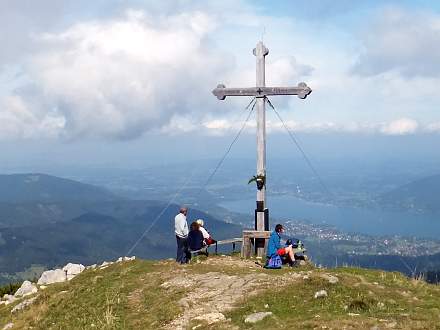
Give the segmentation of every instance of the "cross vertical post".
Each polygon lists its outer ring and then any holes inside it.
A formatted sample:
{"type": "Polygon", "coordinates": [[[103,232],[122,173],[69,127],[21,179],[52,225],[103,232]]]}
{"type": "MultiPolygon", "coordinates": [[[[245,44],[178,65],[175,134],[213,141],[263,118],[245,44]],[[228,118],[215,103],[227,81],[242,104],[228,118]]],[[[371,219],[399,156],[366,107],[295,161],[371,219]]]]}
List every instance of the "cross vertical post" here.
{"type": "MultiPolygon", "coordinates": [[[[265,96],[256,96],[256,103],[257,129],[257,178],[263,178],[265,184],[266,179],[266,125],[265,96]]],[[[264,183],[261,189],[257,189],[255,219],[255,230],[260,231],[270,230],[269,229],[268,209],[266,207],[266,187],[264,183]]],[[[265,87],[265,56],[268,55],[268,50],[260,40],[253,52],[256,57],[256,87],[258,88],[265,87]]],[[[255,241],[255,245],[257,256],[264,256],[264,239],[256,238],[255,241]]]]}
{"type": "Polygon", "coordinates": [[[256,98],[257,123],[257,174],[256,172],[257,190],[255,216],[255,230],[251,231],[247,230],[243,231],[243,247],[246,246],[246,252],[243,248],[243,255],[247,257],[250,252],[248,248],[251,244],[250,240],[253,240],[257,256],[263,257],[265,252],[265,242],[269,236],[269,213],[266,201],[266,114],[265,108],[267,96],[278,95],[296,95],[301,99],[305,99],[312,91],[304,82],[300,83],[295,87],[266,87],[265,80],[265,57],[270,52],[260,40],[253,52],[256,57],[256,86],[248,88],[226,88],[224,84],[220,84],[213,90],[213,94],[220,100],[224,100],[228,96],[252,96],[256,98]]]}

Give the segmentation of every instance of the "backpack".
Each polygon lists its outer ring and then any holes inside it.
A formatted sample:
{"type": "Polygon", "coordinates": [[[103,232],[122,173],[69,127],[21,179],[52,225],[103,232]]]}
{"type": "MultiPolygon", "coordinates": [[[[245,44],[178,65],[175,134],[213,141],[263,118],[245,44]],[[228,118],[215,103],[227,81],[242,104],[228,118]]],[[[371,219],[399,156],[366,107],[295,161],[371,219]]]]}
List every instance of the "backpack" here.
{"type": "Polygon", "coordinates": [[[270,258],[264,268],[269,269],[281,269],[282,263],[281,257],[279,255],[275,255],[271,257],[270,258]]]}

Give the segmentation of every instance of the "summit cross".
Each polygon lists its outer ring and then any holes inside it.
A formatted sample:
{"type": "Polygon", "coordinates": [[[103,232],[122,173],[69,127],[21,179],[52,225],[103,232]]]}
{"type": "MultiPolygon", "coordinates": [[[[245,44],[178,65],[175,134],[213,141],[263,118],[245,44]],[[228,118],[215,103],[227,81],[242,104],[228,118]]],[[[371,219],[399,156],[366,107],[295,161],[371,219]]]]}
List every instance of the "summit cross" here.
{"type": "MultiPolygon", "coordinates": [[[[255,178],[257,182],[257,192],[255,216],[255,231],[269,231],[269,214],[266,202],[266,119],[265,117],[266,113],[265,108],[267,96],[284,95],[296,95],[301,99],[305,99],[312,91],[305,83],[301,82],[295,87],[266,87],[265,80],[265,57],[270,52],[260,40],[252,52],[256,57],[256,87],[240,88],[226,88],[224,84],[220,84],[213,90],[213,94],[220,100],[224,100],[228,96],[252,96],[256,98],[257,124],[257,172],[255,178]]],[[[258,255],[262,256],[264,249],[264,240],[257,239],[256,246],[258,255]]]]}

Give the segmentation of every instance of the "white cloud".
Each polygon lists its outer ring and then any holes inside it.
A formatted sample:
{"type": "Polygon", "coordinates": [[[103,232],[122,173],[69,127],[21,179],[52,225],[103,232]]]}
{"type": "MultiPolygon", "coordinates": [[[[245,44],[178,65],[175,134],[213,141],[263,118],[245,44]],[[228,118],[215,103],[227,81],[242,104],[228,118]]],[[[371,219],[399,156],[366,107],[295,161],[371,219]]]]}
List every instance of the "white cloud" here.
{"type": "Polygon", "coordinates": [[[419,123],[416,121],[412,119],[406,118],[403,118],[396,120],[384,125],[383,126],[380,131],[384,134],[389,135],[403,135],[416,133],[419,127],[419,123]]]}
{"type": "MultiPolygon", "coordinates": [[[[364,49],[355,69],[358,74],[353,75],[353,60],[358,56],[354,34],[343,27],[339,32],[336,21],[317,26],[290,16],[272,16],[258,9],[254,3],[243,1],[218,1],[196,2],[178,1],[141,4],[134,2],[110,3],[105,13],[89,15],[87,20],[76,11],[72,19],[56,19],[63,24],[45,24],[47,16],[66,13],[62,5],[49,10],[51,0],[43,0],[46,6],[37,22],[38,28],[21,29],[18,38],[22,47],[8,47],[15,50],[7,58],[17,58],[16,67],[5,66],[0,53],[0,81],[8,81],[0,91],[0,139],[15,138],[61,137],[68,139],[99,137],[118,139],[136,138],[146,132],[174,133],[234,134],[240,127],[239,113],[249,100],[242,98],[228,98],[222,103],[210,94],[217,83],[224,83],[229,87],[255,85],[255,59],[251,52],[264,24],[269,28],[265,39],[270,52],[266,60],[266,85],[294,85],[303,80],[314,90],[307,100],[299,100],[295,97],[273,97],[272,101],[291,127],[300,132],[337,132],[395,134],[436,131],[436,125],[417,125],[397,118],[435,119],[440,100],[437,89],[440,80],[433,76],[438,73],[436,39],[440,24],[437,15],[417,12],[414,16],[403,10],[391,9],[382,13],[375,23],[368,17],[369,31],[360,40],[364,49]],[[16,72],[21,72],[20,78],[9,82],[16,72]],[[131,3],[136,10],[121,10],[131,3]],[[421,69],[429,66],[434,69],[427,73],[421,69]]],[[[283,130],[277,121],[268,119],[268,133],[283,130]]],[[[23,11],[23,0],[21,6],[14,12],[13,18],[23,11]]],[[[31,9],[19,22],[23,23],[32,13],[31,9]]],[[[246,131],[251,132],[255,124],[251,120],[246,131]]],[[[4,34],[0,38],[13,42],[4,34]]],[[[0,19],[6,15],[0,12],[0,19]]]]}
{"type": "Polygon", "coordinates": [[[1,124],[0,135],[0,139],[5,140],[16,138],[37,138],[42,136],[53,137],[54,133],[64,128],[65,120],[62,116],[57,115],[56,111],[49,111],[44,113],[32,111],[24,103],[21,98],[14,96],[9,96],[2,99],[0,105],[0,120],[1,124]]]}
{"type": "Polygon", "coordinates": [[[390,71],[395,71],[407,77],[421,76],[436,77],[440,75],[440,35],[440,16],[431,12],[423,12],[395,7],[388,7],[379,14],[373,24],[369,20],[369,24],[360,38],[363,50],[353,70],[361,75],[375,75],[390,71]]]}
{"type": "Polygon", "coordinates": [[[433,122],[435,123],[431,123],[426,126],[425,130],[430,133],[439,133],[440,131],[440,122],[433,122]]]}
{"type": "MultiPolygon", "coordinates": [[[[330,121],[314,122],[303,122],[292,120],[285,120],[284,122],[287,128],[293,132],[300,133],[336,133],[359,134],[407,135],[419,132],[423,133],[440,132],[440,123],[435,123],[423,126],[417,121],[409,118],[402,118],[386,122],[364,123],[355,122],[339,123],[330,121]]],[[[173,125],[167,126],[163,132],[175,134],[183,134],[193,132],[212,135],[228,135],[235,134],[240,130],[244,123],[244,118],[236,119],[224,118],[210,119],[197,123],[192,122],[188,119],[180,117],[172,121],[173,125]]],[[[267,134],[280,133],[286,133],[286,128],[279,120],[268,118],[266,124],[267,130],[267,134]]],[[[255,134],[256,126],[255,118],[251,117],[245,126],[244,133],[249,134],[255,134]]]]}
{"type": "MultiPolygon", "coordinates": [[[[220,71],[227,72],[228,60],[211,45],[206,35],[215,28],[215,19],[199,11],[158,18],[149,17],[144,11],[128,11],[124,18],[79,23],[60,33],[47,33],[37,36],[35,40],[42,48],[26,61],[26,73],[31,84],[17,90],[13,97],[19,101],[21,111],[33,116],[33,126],[17,114],[14,120],[9,120],[11,128],[7,131],[3,128],[2,136],[25,130],[32,130],[40,132],[39,127],[46,125],[48,135],[62,135],[68,138],[91,136],[100,136],[116,138],[129,138],[136,137],[147,131],[159,128],[168,123],[174,114],[186,114],[203,110],[201,105],[216,104],[210,92],[215,83],[215,76],[220,71]],[[56,118],[65,125],[47,125],[46,119],[55,108],[56,118]]],[[[0,112],[4,117],[19,109],[7,102],[3,102],[0,112]]]]}

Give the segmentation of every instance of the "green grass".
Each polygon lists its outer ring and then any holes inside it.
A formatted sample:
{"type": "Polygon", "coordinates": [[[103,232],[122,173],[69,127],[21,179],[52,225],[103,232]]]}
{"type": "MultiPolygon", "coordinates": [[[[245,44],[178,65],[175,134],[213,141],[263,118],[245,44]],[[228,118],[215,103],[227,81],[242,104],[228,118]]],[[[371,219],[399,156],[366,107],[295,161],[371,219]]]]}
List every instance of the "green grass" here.
{"type": "Polygon", "coordinates": [[[7,307],[0,307],[0,327],[12,320],[17,328],[50,329],[142,329],[157,328],[174,318],[181,311],[176,302],[183,292],[174,292],[170,293],[160,288],[161,280],[155,273],[158,269],[152,262],[144,261],[135,261],[127,263],[113,265],[104,270],[87,270],[70,282],[51,285],[40,293],[36,302],[31,308],[19,314],[18,318],[12,317],[7,307]]]}
{"type": "Polygon", "coordinates": [[[319,272],[315,272],[310,278],[282,288],[276,287],[251,299],[244,298],[238,308],[230,312],[227,317],[231,318],[233,323],[241,328],[265,329],[272,328],[286,329],[294,327],[299,327],[303,329],[328,328],[339,329],[345,327],[349,329],[369,328],[376,325],[380,328],[391,326],[406,329],[440,329],[440,292],[438,286],[430,285],[420,281],[411,281],[400,274],[349,268],[342,268],[324,272],[336,275],[340,281],[336,284],[331,284],[326,280],[318,276],[319,272]],[[273,315],[253,325],[245,324],[244,320],[247,315],[262,311],[271,311],[273,315]],[[314,299],[315,292],[325,289],[329,297],[314,299]]]}
{"type": "MultiPolygon", "coordinates": [[[[0,329],[7,323],[12,321],[16,329],[159,329],[173,320],[183,311],[177,302],[192,288],[182,289],[177,287],[161,288],[161,284],[174,275],[177,266],[181,276],[214,272],[240,276],[263,273],[273,276],[273,286],[252,297],[245,296],[235,303],[235,309],[223,312],[229,321],[212,325],[203,324],[203,328],[214,329],[228,329],[234,326],[239,329],[289,329],[293,328],[308,329],[369,329],[376,325],[381,329],[392,327],[400,329],[440,329],[440,287],[420,281],[408,279],[402,274],[356,268],[318,269],[309,266],[292,269],[270,270],[254,267],[252,262],[245,263],[219,257],[209,257],[185,266],[179,266],[171,261],[152,262],[139,260],[111,265],[103,270],[87,270],[70,282],[51,285],[38,293],[36,302],[29,308],[15,315],[11,315],[11,306],[0,306],[0,329]],[[245,324],[244,320],[247,315],[262,311],[271,311],[273,315],[253,325],[245,324]],[[337,276],[340,282],[332,284],[320,276],[325,273],[337,276]],[[314,292],[325,289],[328,294],[328,298],[314,299],[314,292]],[[299,279],[288,284],[283,281],[296,274],[300,273],[299,279]],[[302,279],[308,270],[312,273],[306,279],[302,279]]],[[[189,327],[198,326],[200,322],[192,321],[189,327]]]]}
{"type": "Polygon", "coordinates": [[[2,297],[6,294],[14,295],[13,294],[19,289],[22,284],[22,282],[14,282],[16,283],[11,283],[0,287],[0,297],[2,297]]]}

